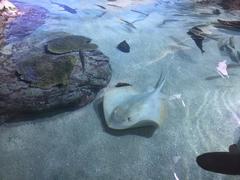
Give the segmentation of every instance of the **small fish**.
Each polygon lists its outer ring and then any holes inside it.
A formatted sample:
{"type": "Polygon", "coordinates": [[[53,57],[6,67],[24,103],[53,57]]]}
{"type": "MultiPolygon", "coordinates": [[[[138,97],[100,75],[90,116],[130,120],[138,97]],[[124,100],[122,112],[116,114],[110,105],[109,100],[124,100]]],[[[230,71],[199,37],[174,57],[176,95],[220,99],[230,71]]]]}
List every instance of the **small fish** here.
{"type": "Polygon", "coordinates": [[[76,9],[74,9],[64,4],[59,3],[51,1],[51,3],[59,6],[63,8],[64,10],[64,11],[68,12],[72,14],[77,14],[77,13],[76,9]]]}
{"type": "Polygon", "coordinates": [[[84,73],[85,71],[85,59],[82,51],[80,49],[79,51],[79,55],[82,67],[83,71],[84,73]]]}
{"type": "Polygon", "coordinates": [[[95,16],[99,18],[104,16],[107,12],[105,11],[103,12],[99,15],[95,16]]]}
{"type": "Polygon", "coordinates": [[[105,10],[106,8],[105,7],[101,5],[95,4],[96,6],[100,7],[100,8],[105,10]]]}
{"type": "Polygon", "coordinates": [[[166,19],[161,22],[163,23],[158,24],[157,27],[160,27],[164,25],[169,22],[176,22],[181,20],[173,19],[166,19]]]}
{"type": "Polygon", "coordinates": [[[201,51],[202,53],[206,52],[203,50],[203,45],[204,35],[203,31],[199,28],[198,27],[194,27],[188,31],[187,34],[191,36],[191,37],[194,41],[197,46],[201,51]]]}
{"type": "Polygon", "coordinates": [[[131,84],[122,82],[120,82],[116,84],[115,87],[120,87],[129,86],[133,86],[131,84]]]}
{"type": "Polygon", "coordinates": [[[134,10],[130,10],[133,12],[134,12],[147,16],[149,16],[149,14],[144,13],[140,11],[134,10]]]}
{"type": "Polygon", "coordinates": [[[227,67],[226,60],[219,62],[217,68],[216,66],[217,71],[222,78],[226,78],[225,77],[229,78],[228,72],[227,71],[227,67]]]}
{"type": "Polygon", "coordinates": [[[121,19],[120,20],[130,27],[136,29],[137,29],[134,25],[134,24],[128,21],[121,19]]]}
{"type": "Polygon", "coordinates": [[[240,175],[240,153],[238,152],[209,152],[211,153],[206,153],[199,156],[196,159],[197,164],[202,168],[208,171],[224,174],[231,175],[240,175]]]}
{"type": "Polygon", "coordinates": [[[122,8],[122,7],[117,5],[111,4],[106,4],[109,6],[120,8],[122,8]]]}

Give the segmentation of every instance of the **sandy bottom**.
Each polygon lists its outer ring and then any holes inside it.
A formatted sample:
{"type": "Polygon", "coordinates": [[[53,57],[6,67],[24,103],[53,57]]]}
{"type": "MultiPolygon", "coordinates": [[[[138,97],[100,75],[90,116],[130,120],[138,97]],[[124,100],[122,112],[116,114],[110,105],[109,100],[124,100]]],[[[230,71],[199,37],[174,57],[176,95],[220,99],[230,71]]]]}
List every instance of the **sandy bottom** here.
{"type": "MultiPolygon", "coordinates": [[[[125,131],[116,131],[108,129],[105,125],[101,115],[96,109],[97,100],[84,108],[47,117],[39,118],[32,121],[7,124],[0,127],[0,179],[9,180],[22,179],[27,180],[37,179],[42,180],[65,179],[96,180],[172,180],[175,174],[180,180],[238,180],[238,177],[227,176],[215,174],[204,171],[198,167],[195,161],[196,156],[207,151],[226,151],[229,145],[234,142],[240,122],[240,85],[239,81],[240,69],[236,68],[229,69],[229,79],[222,79],[215,70],[219,61],[226,60],[229,65],[233,62],[226,56],[222,56],[215,40],[206,40],[203,47],[207,53],[202,54],[186,33],[194,25],[204,24],[215,21],[219,18],[226,19],[237,19],[239,12],[229,13],[222,11],[222,15],[205,15],[215,7],[204,8],[193,7],[188,4],[163,1],[159,4],[155,1],[150,0],[144,1],[125,1],[110,2],[90,0],[86,2],[74,0],[64,1],[57,1],[78,9],[78,14],[71,14],[62,10],[62,8],[47,1],[24,0],[24,2],[33,3],[47,8],[50,12],[47,22],[31,36],[36,36],[40,33],[61,31],[90,37],[111,60],[113,76],[109,86],[100,93],[99,97],[118,82],[129,82],[142,91],[146,91],[153,88],[159,77],[162,69],[169,69],[169,74],[163,91],[169,96],[181,93],[185,106],[178,101],[172,101],[169,107],[168,116],[160,128],[155,130],[147,128],[125,131]],[[131,47],[131,52],[127,54],[121,52],[116,49],[117,44],[125,39],[131,47]],[[138,19],[134,25],[136,29],[127,26],[121,19],[131,22],[138,19]],[[107,13],[99,17],[104,10],[94,4],[105,6],[107,13]],[[150,14],[147,16],[130,10],[135,10],[150,14]],[[123,8],[106,5],[108,3],[115,4],[123,8]]],[[[227,38],[233,35],[239,43],[239,33],[220,30],[208,26],[208,31],[222,38],[227,38]]]]}

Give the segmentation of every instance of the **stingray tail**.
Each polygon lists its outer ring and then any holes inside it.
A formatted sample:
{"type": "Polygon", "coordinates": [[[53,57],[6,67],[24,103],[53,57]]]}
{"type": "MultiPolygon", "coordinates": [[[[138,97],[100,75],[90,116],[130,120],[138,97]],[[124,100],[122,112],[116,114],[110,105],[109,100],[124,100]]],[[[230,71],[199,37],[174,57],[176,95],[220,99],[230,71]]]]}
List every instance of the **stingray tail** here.
{"type": "Polygon", "coordinates": [[[160,77],[156,85],[155,84],[155,89],[159,91],[161,91],[166,81],[166,78],[169,72],[168,70],[167,72],[161,71],[160,77]]]}

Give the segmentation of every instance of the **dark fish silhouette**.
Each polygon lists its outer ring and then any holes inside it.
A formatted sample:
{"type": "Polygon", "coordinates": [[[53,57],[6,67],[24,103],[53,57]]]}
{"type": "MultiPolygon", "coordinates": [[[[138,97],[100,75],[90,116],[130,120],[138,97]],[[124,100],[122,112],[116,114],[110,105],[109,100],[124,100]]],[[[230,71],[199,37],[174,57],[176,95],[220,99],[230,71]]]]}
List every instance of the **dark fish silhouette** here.
{"type": "Polygon", "coordinates": [[[95,4],[96,6],[100,7],[100,8],[105,10],[106,8],[105,7],[101,5],[95,4]]]}
{"type": "Polygon", "coordinates": [[[190,29],[187,33],[187,34],[191,36],[191,37],[194,41],[197,46],[201,51],[202,53],[206,52],[203,50],[203,47],[204,33],[200,28],[196,27],[194,27],[190,29]]]}
{"type": "Polygon", "coordinates": [[[109,4],[109,3],[106,5],[118,8],[122,8],[123,7],[113,4],[109,4]]]}
{"type": "Polygon", "coordinates": [[[120,20],[130,27],[134,29],[137,29],[132,22],[127,21],[123,19],[120,19],[120,20]]]}
{"type": "Polygon", "coordinates": [[[59,6],[63,8],[64,10],[64,11],[68,12],[72,14],[77,14],[77,13],[76,9],[74,9],[64,4],[59,3],[51,1],[51,3],[59,6]]]}
{"type": "Polygon", "coordinates": [[[127,26],[133,29],[137,29],[135,25],[134,24],[134,23],[145,20],[145,16],[144,18],[133,20],[135,21],[130,22],[126,20],[122,19],[120,19],[120,21],[124,22],[127,26]]]}
{"type": "Polygon", "coordinates": [[[133,10],[130,11],[134,12],[147,16],[149,16],[149,14],[136,10],[131,9],[133,10]]]}
{"type": "Polygon", "coordinates": [[[125,53],[129,53],[130,51],[130,47],[128,43],[127,44],[126,40],[123,41],[117,45],[117,49],[125,53]]]}
{"type": "Polygon", "coordinates": [[[116,84],[115,87],[120,87],[129,86],[133,86],[131,84],[122,82],[120,82],[116,84]]]}
{"type": "Polygon", "coordinates": [[[197,157],[197,162],[200,167],[206,170],[217,173],[232,175],[240,175],[240,153],[221,152],[209,152],[211,153],[206,153],[201,155],[197,157]]]}
{"type": "Polygon", "coordinates": [[[208,171],[224,174],[231,175],[240,175],[240,151],[238,145],[234,144],[230,146],[229,147],[229,152],[212,152],[203,154],[199,156],[198,156],[196,160],[198,165],[202,168],[208,171]]]}

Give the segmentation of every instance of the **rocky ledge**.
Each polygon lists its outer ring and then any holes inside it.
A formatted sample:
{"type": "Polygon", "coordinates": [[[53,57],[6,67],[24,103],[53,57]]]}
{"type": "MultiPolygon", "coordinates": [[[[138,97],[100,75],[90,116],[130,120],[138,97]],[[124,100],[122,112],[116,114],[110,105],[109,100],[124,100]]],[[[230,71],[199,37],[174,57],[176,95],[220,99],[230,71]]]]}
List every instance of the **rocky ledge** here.
{"type": "Polygon", "coordinates": [[[51,110],[55,110],[56,108],[67,107],[75,105],[81,107],[87,104],[93,100],[99,91],[109,83],[111,76],[111,68],[109,62],[109,58],[97,49],[97,45],[90,42],[91,39],[81,36],[61,34],[61,36],[49,35],[46,36],[46,41],[41,40],[44,38],[34,40],[35,42],[27,40],[19,42],[11,46],[13,50],[11,55],[4,54],[0,54],[0,115],[11,118],[15,116],[51,110]],[[38,45],[33,47],[33,43],[38,45]]]}
{"type": "Polygon", "coordinates": [[[196,2],[199,2],[197,3],[206,4],[216,4],[220,5],[223,9],[230,10],[240,10],[240,0],[201,0],[196,2]]]}

